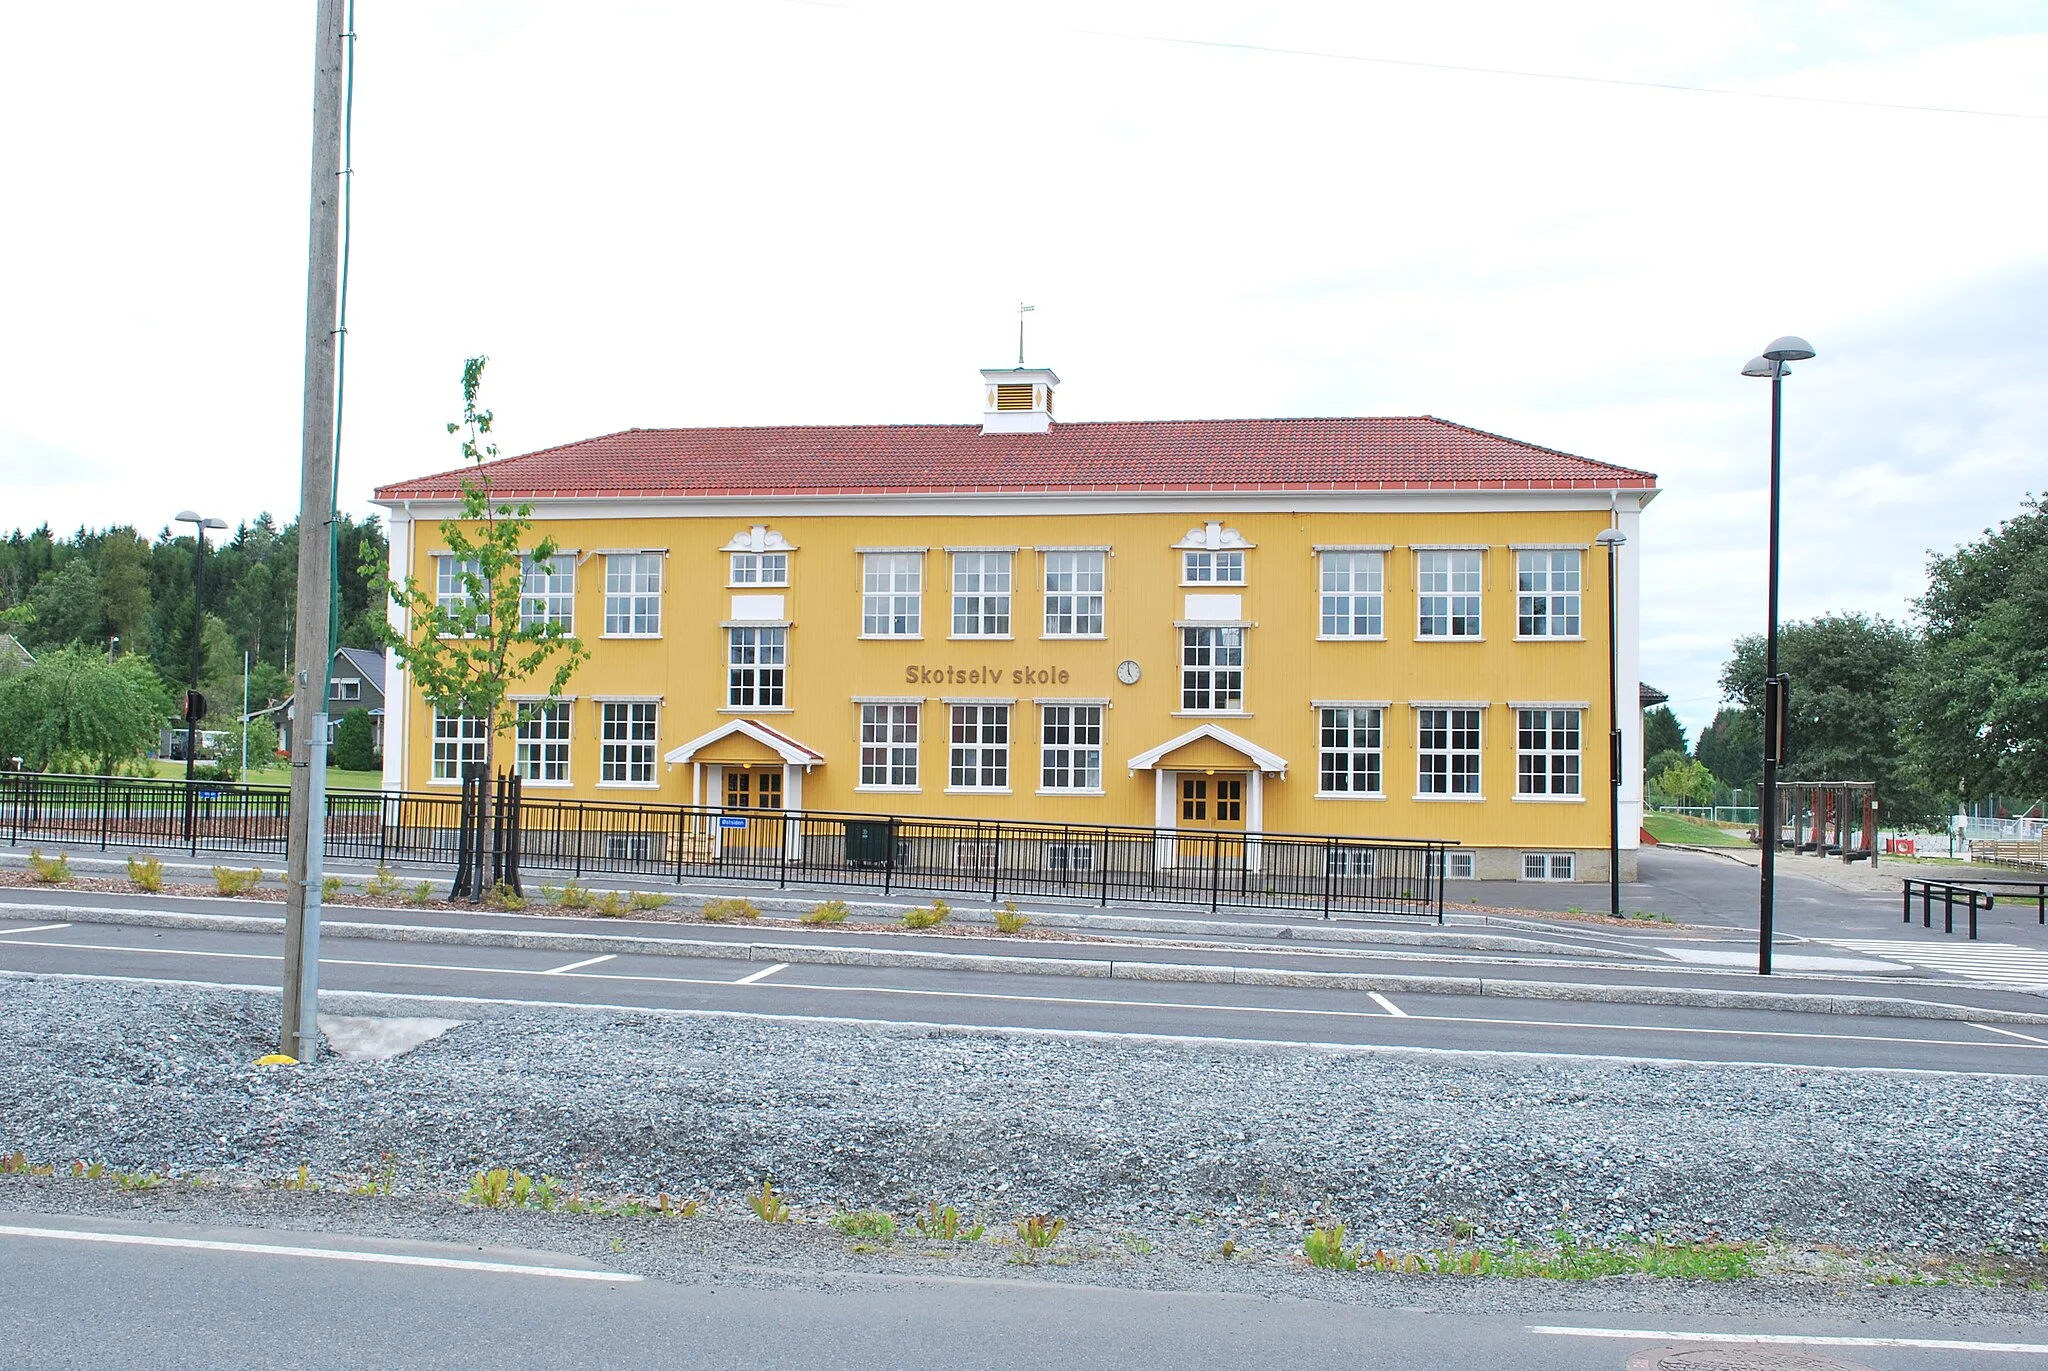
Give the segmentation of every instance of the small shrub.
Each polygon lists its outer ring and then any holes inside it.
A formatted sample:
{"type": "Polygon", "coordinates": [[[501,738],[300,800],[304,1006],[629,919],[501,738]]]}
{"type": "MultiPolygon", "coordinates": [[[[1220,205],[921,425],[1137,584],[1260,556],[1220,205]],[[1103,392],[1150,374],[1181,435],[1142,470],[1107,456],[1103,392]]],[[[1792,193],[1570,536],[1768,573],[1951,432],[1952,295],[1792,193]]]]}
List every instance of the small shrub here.
{"type": "Polygon", "coordinates": [[[588,907],[592,902],[589,891],[572,879],[562,887],[558,896],[551,897],[560,907],[570,909],[579,909],[588,907]]]}
{"type": "Polygon", "coordinates": [[[751,900],[741,897],[722,897],[706,900],[700,915],[707,922],[720,923],[734,920],[751,921],[760,918],[761,910],[751,900]]]}
{"type": "Polygon", "coordinates": [[[604,917],[619,917],[628,912],[629,906],[625,897],[619,891],[605,891],[593,900],[589,907],[597,915],[604,917]]]}
{"type": "Polygon", "coordinates": [[[629,903],[633,910],[645,912],[663,908],[671,904],[671,896],[657,892],[637,890],[630,892],[629,903]]]}
{"type": "Polygon", "coordinates": [[[1047,1214],[1033,1214],[1017,1221],[1015,1225],[1017,1236],[1027,1249],[1042,1250],[1051,1247],[1058,1239],[1065,1226],[1064,1219],[1053,1217],[1047,1214]]]}
{"type": "Polygon", "coordinates": [[[1357,1270],[1360,1264],[1362,1248],[1347,1249],[1344,1245],[1345,1227],[1341,1222],[1313,1227],[1304,1236],[1304,1252],[1311,1265],[1318,1268],[1351,1271],[1357,1270]]]}
{"type": "Polygon", "coordinates": [[[425,905],[433,898],[433,886],[431,881],[423,880],[412,887],[406,898],[408,903],[414,905],[425,905]]]}
{"type": "Polygon", "coordinates": [[[254,889],[262,883],[263,873],[259,867],[241,870],[216,865],[211,870],[219,894],[229,897],[240,896],[254,889]]]}
{"type": "Polygon", "coordinates": [[[887,1212],[873,1210],[844,1212],[834,1215],[830,1221],[833,1227],[846,1236],[888,1243],[893,1241],[897,1231],[897,1221],[887,1212]]]}
{"type": "Polygon", "coordinates": [[[341,878],[336,876],[326,876],[322,882],[322,901],[332,900],[342,892],[346,885],[345,881],[341,878]]]}
{"type": "Polygon", "coordinates": [[[1019,911],[1014,901],[1006,901],[1002,909],[995,913],[995,924],[998,932],[1004,934],[1019,934],[1030,921],[1026,915],[1019,911]]]}
{"type": "Polygon", "coordinates": [[[929,906],[907,910],[902,919],[904,927],[916,930],[933,928],[942,923],[952,910],[943,900],[935,898],[929,906]]]}
{"type": "Polygon", "coordinates": [[[152,855],[139,858],[130,856],[127,860],[127,876],[131,883],[138,889],[147,893],[160,893],[163,885],[163,863],[152,855]]]}
{"type": "Polygon", "coordinates": [[[388,867],[380,864],[376,869],[375,875],[365,882],[364,889],[367,894],[375,897],[384,898],[396,894],[400,888],[400,884],[388,867]]]}
{"type": "Polygon", "coordinates": [[[948,1204],[942,1206],[937,1200],[931,1200],[925,1213],[914,1218],[913,1228],[922,1239],[944,1241],[979,1241],[984,1230],[982,1225],[963,1226],[962,1216],[955,1206],[948,1204]]]}
{"type": "Polygon", "coordinates": [[[526,906],[526,900],[507,883],[500,881],[493,887],[486,901],[492,908],[508,911],[523,910],[526,906]]]}
{"type": "Polygon", "coordinates": [[[791,1222],[791,1211],[782,1196],[776,1192],[769,1180],[764,1179],[758,1192],[750,1193],[747,1200],[749,1207],[762,1222],[774,1224],[791,1222]]]}
{"type": "Polygon", "coordinates": [[[807,925],[829,925],[842,923],[849,917],[850,909],[843,901],[835,899],[818,904],[801,916],[801,922],[807,925]]]}
{"type": "Polygon", "coordinates": [[[31,849],[28,860],[32,879],[39,883],[58,885],[66,884],[74,880],[74,873],[68,862],[68,856],[61,852],[54,858],[44,858],[39,850],[31,849]]]}

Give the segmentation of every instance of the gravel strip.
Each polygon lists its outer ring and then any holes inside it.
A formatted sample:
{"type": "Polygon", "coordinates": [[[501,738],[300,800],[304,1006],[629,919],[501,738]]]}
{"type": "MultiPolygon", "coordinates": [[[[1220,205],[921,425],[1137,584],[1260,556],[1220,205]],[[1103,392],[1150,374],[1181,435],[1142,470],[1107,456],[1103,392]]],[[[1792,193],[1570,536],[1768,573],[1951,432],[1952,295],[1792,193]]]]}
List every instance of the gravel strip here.
{"type": "Polygon", "coordinates": [[[322,1001],[332,1013],[435,1014],[472,1021],[394,1061],[266,1070],[250,1064],[274,1042],[277,998],[258,992],[0,977],[0,1151],[245,1182],[288,1175],[303,1161],[315,1176],[365,1175],[388,1155],[411,1186],[458,1191],[486,1165],[578,1178],[585,1191],[733,1197],[767,1175],[799,1205],[910,1210],[934,1196],[1000,1219],[1043,1209],[1096,1225],[1156,1229],[1200,1216],[1217,1231],[1290,1228],[1316,1212],[1344,1219],[1371,1246],[1436,1247],[1452,1217],[1473,1221],[1480,1241],[1542,1241],[1556,1227],[1602,1241],[1656,1232],[1921,1252],[2034,1251],[2048,1234],[2048,1140],[2039,1128],[2048,1082],[2031,1079],[1258,1047],[650,1013],[552,1011],[337,995],[322,1001]]]}

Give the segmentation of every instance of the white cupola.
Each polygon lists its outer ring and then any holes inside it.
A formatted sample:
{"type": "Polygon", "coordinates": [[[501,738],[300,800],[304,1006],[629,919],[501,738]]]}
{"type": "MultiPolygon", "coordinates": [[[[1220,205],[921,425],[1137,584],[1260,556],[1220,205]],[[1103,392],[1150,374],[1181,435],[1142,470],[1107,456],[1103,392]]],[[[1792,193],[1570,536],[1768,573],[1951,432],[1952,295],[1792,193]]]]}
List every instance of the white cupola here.
{"type": "Polygon", "coordinates": [[[985,387],[983,434],[1048,433],[1052,426],[1053,393],[1059,382],[1057,375],[1049,369],[1019,367],[1012,369],[982,369],[985,387]]]}

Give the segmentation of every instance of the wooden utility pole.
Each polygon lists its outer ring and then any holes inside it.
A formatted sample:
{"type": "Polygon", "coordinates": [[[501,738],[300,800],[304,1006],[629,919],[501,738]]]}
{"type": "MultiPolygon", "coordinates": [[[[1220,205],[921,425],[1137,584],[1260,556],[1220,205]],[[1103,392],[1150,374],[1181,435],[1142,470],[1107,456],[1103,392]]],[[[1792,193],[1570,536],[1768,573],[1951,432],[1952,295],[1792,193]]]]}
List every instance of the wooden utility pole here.
{"type": "Polygon", "coordinates": [[[282,1018],[279,1052],[310,1064],[318,1055],[317,1000],[319,931],[323,879],[327,705],[331,595],[330,583],[336,400],[336,365],[340,238],[342,88],[345,0],[317,0],[307,315],[305,349],[297,594],[297,672],[294,681],[282,1018]]]}

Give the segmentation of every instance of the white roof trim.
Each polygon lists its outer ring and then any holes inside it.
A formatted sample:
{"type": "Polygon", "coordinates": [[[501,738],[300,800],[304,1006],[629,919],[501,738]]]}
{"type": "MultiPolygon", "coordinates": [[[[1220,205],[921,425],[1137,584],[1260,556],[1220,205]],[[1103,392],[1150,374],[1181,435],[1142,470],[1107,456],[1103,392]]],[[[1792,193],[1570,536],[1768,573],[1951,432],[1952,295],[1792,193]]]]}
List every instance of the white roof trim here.
{"type": "Polygon", "coordinates": [[[1286,759],[1215,723],[1205,723],[1129,759],[1126,767],[1131,771],[1154,769],[1162,758],[1181,747],[1204,738],[1214,739],[1250,758],[1260,771],[1284,777],[1287,769],[1286,759]]]}
{"type": "Polygon", "coordinates": [[[670,765],[690,762],[703,749],[736,733],[740,734],[773,750],[788,764],[804,766],[807,770],[824,762],[823,755],[780,732],[748,719],[742,718],[729,721],[667,753],[663,760],[670,765]]]}

